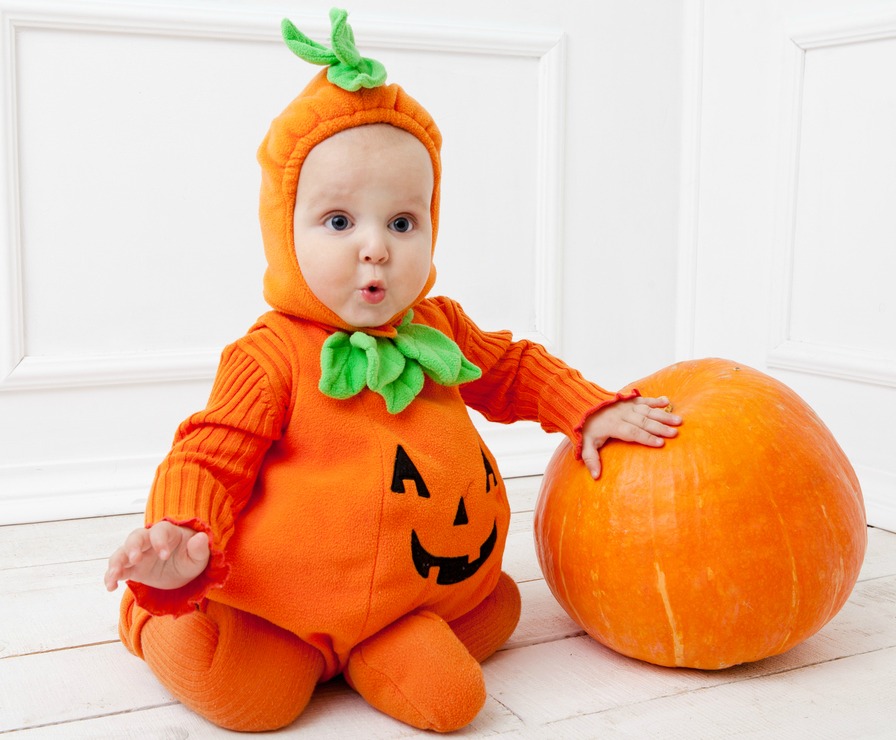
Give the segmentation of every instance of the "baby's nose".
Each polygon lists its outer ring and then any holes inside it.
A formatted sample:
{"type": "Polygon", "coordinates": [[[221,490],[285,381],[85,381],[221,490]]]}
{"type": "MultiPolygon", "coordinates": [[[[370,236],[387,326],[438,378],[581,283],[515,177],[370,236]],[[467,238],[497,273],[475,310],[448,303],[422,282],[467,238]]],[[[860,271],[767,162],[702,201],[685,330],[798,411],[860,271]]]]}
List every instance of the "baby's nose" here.
{"type": "Polygon", "coordinates": [[[381,263],[386,261],[389,256],[388,247],[384,237],[378,234],[372,234],[366,237],[360,253],[362,260],[366,263],[381,263]]]}

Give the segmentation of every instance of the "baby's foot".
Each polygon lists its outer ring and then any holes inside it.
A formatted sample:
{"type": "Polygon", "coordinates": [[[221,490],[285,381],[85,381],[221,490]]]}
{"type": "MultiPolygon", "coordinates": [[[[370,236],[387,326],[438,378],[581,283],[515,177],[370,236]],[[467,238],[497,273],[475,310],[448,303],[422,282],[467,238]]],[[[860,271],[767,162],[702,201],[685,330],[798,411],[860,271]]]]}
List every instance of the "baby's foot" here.
{"type": "Polygon", "coordinates": [[[367,702],[381,711],[412,726],[422,729],[448,732],[465,726],[475,717],[485,702],[486,691],[480,666],[442,618],[430,612],[417,612],[402,618],[354,648],[344,672],[346,679],[367,702]]]}

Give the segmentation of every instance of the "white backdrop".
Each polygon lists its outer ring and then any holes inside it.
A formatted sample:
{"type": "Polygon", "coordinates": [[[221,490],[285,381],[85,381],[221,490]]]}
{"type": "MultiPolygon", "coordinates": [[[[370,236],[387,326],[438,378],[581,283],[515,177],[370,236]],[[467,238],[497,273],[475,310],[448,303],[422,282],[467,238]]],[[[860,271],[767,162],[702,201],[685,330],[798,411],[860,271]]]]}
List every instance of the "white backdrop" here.
{"type": "MultiPolygon", "coordinates": [[[[0,522],[29,521],[142,510],[149,482],[180,420],[204,405],[220,348],[245,332],[261,312],[262,253],[256,215],[259,177],[254,155],[270,121],[316,71],[291,55],[279,39],[279,20],[286,15],[317,38],[327,38],[329,2],[303,2],[0,0],[3,117],[0,276],[0,522]]],[[[441,274],[435,290],[457,297],[485,329],[510,328],[516,336],[537,338],[603,385],[616,387],[671,361],[674,347],[670,306],[674,302],[680,122],[681,5],[661,0],[633,3],[562,0],[552,3],[356,0],[349,9],[359,44],[432,112],[445,136],[442,226],[436,260],[441,274]]],[[[482,428],[506,476],[539,473],[558,441],[531,425],[482,428]]]]}
{"type": "MultiPolygon", "coordinates": [[[[603,386],[617,388],[678,358],[723,355],[774,374],[792,385],[817,409],[846,449],[861,475],[871,522],[896,529],[896,454],[886,423],[896,415],[896,307],[893,300],[896,174],[896,0],[627,0],[527,2],[516,0],[356,0],[348,6],[360,45],[432,112],[445,135],[443,202],[436,291],[457,297],[482,326],[538,339],[603,386]]],[[[328,2],[0,0],[2,141],[0,155],[0,523],[142,510],[149,481],[180,420],[204,404],[220,348],[242,334],[261,311],[262,254],[256,216],[258,179],[255,151],[270,121],[315,71],[289,54],[278,37],[279,20],[286,15],[318,38],[326,38],[328,2]]],[[[558,440],[531,426],[482,427],[505,475],[538,474],[558,440]]]]}

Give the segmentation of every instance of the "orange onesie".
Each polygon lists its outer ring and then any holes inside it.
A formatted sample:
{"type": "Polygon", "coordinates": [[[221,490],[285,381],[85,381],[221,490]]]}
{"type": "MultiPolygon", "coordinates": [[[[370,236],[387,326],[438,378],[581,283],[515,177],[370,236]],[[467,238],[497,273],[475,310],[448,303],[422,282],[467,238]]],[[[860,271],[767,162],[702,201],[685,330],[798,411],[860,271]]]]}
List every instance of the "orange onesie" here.
{"type": "MultiPolygon", "coordinates": [[[[147,505],[146,526],[164,519],[208,532],[212,557],[204,573],[185,587],[167,592],[131,582],[122,603],[121,638],[181,701],[221,726],[242,730],[266,730],[289,724],[302,712],[316,684],[341,673],[371,705],[417,727],[446,731],[468,724],[486,699],[479,664],[509,637],[519,617],[519,593],[500,567],[511,513],[496,462],[471,423],[467,405],[502,423],[526,418],[577,440],[586,415],[617,399],[529,341],[514,342],[508,332],[484,333],[448,298],[427,298],[435,272],[412,307],[411,326],[431,327],[455,343],[463,358],[481,371],[480,379],[441,384],[428,371],[421,390],[399,411],[390,413],[381,394],[366,387],[348,397],[335,398],[321,390],[324,343],[338,332],[355,333],[310,292],[297,265],[291,223],[301,163],[314,145],[344,128],[376,122],[393,124],[417,136],[431,153],[436,183],[432,206],[433,225],[437,224],[440,135],[428,114],[395,84],[347,90],[328,81],[325,71],[276,119],[258,154],[262,167],[261,220],[267,258],[265,297],[275,310],[261,317],[248,334],[225,350],[207,408],[185,420],[158,472],[147,505]]],[[[363,333],[400,346],[404,315],[363,333]]],[[[334,17],[334,49],[344,38],[344,15],[334,17]]]]}

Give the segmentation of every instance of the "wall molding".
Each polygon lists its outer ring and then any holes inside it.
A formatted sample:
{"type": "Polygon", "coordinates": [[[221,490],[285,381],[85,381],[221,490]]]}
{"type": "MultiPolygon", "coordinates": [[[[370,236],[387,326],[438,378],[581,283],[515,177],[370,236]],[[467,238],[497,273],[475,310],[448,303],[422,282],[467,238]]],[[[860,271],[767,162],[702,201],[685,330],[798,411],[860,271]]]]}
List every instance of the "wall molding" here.
{"type": "Polygon", "coordinates": [[[71,388],[133,384],[205,381],[213,378],[220,356],[220,349],[196,349],[180,351],[162,351],[67,357],[25,357],[0,385],[0,392],[61,388],[71,388]]]}
{"type": "Polygon", "coordinates": [[[892,387],[896,387],[896,360],[883,357],[872,352],[835,345],[793,341],[788,339],[782,342],[769,351],[767,358],[769,366],[781,369],[831,377],[842,380],[854,381],[892,387]]]}
{"type": "MultiPolygon", "coordinates": [[[[47,30],[150,35],[179,38],[220,39],[280,43],[279,21],[285,11],[246,11],[227,7],[184,8],[175,4],[34,0],[0,0],[0,57],[2,61],[2,117],[5,132],[0,153],[0,165],[5,173],[0,192],[0,261],[5,283],[0,300],[0,391],[131,383],[163,383],[212,378],[216,364],[209,361],[210,350],[199,348],[178,352],[167,351],[82,357],[33,357],[27,355],[23,295],[22,223],[19,199],[20,165],[18,137],[16,38],[22,31],[47,30]]],[[[544,344],[553,352],[559,351],[560,325],[560,300],[565,91],[565,38],[564,33],[385,21],[353,14],[352,24],[367,48],[532,58],[538,61],[537,182],[534,267],[534,329],[524,335],[544,344]]],[[[324,20],[290,13],[290,17],[313,37],[326,38],[330,28],[324,20]]]]}
{"type": "Polygon", "coordinates": [[[779,146],[777,241],[774,266],[770,336],[767,363],[770,367],[892,387],[896,387],[896,357],[889,357],[849,346],[800,341],[792,336],[791,329],[796,229],[806,55],[815,50],[896,38],[896,15],[857,19],[821,26],[794,26],[785,34],[783,56],[783,85],[781,108],[781,140],[779,146]]]}
{"type": "Polygon", "coordinates": [[[70,461],[20,465],[0,466],[0,525],[15,524],[142,512],[155,470],[162,458],[160,454],[128,458],[70,461]]]}
{"type": "Polygon", "coordinates": [[[543,46],[539,59],[538,80],[535,239],[535,334],[529,338],[542,344],[551,352],[559,355],[561,333],[560,296],[563,232],[563,165],[565,153],[565,85],[566,45],[565,36],[560,34],[549,48],[543,46]]]}
{"type": "Polygon", "coordinates": [[[690,359],[694,356],[697,306],[696,300],[699,247],[700,173],[702,142],[704,12],[704,0],[685,0],[683,26],[683,86],[678,246],[678,258],[676,284],[677,300],[675,322],[675,354],[677,360],[690,359]]]}
{"type": "Polygon", "coordinates": [[[803,23],[793,23],[788,34],[789,41],[803,52],[814,49],[827,48],[858,43],[864,43],[896,37],[896,15],[876,15],[857,18],[852,16],[842,22],[810,25],[803,23]]]}
{"type": "MultiPolygon", "coordinates": [[[[0,466],[0,526],[14,524],[137,513],[143,511],[156,469],[163,458],[165,450],[154,454],[112,459],[95,459],[0,466]]],[[[505,479],[542,474],[561,439],[561,435],[544,433],[535,423],[520,422],[511,426],[488,423],[477,414],[474,421],[481,434],[488,428],[489,448],[500,461],[500,472],[505,479]]]]}

